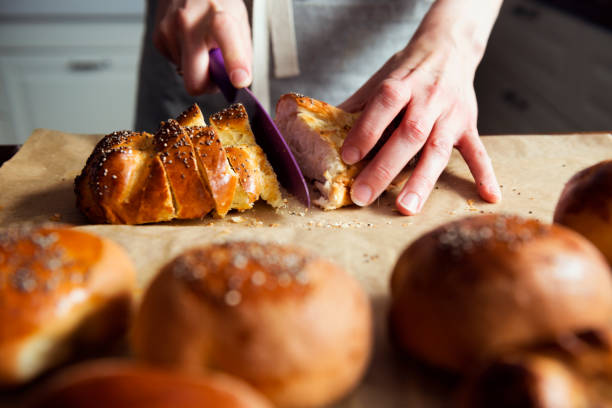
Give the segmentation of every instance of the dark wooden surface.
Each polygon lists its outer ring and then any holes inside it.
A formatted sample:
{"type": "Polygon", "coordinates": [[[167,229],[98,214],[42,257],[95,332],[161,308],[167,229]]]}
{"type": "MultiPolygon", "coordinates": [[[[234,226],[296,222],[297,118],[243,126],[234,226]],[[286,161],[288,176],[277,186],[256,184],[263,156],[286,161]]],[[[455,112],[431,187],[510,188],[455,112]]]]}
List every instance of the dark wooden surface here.
{"type": "Polygon", "coordinates": [[[0,145],[0,166],[5,162],[11,158],[19,149],[21,145],[0,145]]]}
{"type": "Polygon", "coordinates": [[[612,31],[612,0],[531,0],[541,3],[553,6],[563,10],[579,18],[581,18],[596,24],[612,31]]]}

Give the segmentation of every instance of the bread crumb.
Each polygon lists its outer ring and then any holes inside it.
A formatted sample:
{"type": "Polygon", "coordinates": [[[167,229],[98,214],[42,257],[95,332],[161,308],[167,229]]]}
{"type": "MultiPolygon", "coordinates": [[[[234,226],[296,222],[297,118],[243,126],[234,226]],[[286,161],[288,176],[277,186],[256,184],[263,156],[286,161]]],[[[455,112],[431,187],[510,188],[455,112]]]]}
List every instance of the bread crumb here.
{"type": "Polygon", "coordinates": [[[62,218],[61,214],[57,213],[54,213],[53,215],[49,217],[49,221],[58,222],[62,219],[62,218]]]}
{"type": "Polygon", "coordinates": [[[245,219],[241,216],[233,216],[229,218],[232,223],[241,223],[245,221],[245,219]]]}

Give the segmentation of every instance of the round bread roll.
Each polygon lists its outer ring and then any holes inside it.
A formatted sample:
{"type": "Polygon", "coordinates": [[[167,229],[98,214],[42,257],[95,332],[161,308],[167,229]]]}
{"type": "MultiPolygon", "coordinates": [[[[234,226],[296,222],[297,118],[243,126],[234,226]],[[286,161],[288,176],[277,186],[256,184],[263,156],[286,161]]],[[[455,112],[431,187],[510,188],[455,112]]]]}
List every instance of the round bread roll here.
{"type": "Polygon", "coordinates": [[[566,366],[559,361],[548,356],[535,354],[511,354],[501,356],[488,364],[475,378],[471,378],[459,396],[457,405],[462,408],[556,408],[597,407],[588,402],[583,385],[566,366]]]}
{"type": "Polygon", "coordinates": [[[209,407],[213,408],[273,408],[264,397],[242,381],[223,374],[211,374],[203,376],[188,376],[184,374],[169,372],[126,361],[112,360],[100,360],[71,367],[53,378],[36,393],[30,403],[29,408],[47,408],[51,407],[72,408],[108,408],[112,407],[127,408],[166,408],[170,407],[191,408],[209,407]]]}
{"type": "Polygon", "coordinates": [[[486,408],[490,407],[511,408],[548,408],[609,407],[612,403],[612,395],[609,390],[612,385],[612,332],[607,328],[576,333],[568,333],[547,343],[530,345],[524,349],[516,350],[496,357],[475,370],[462,385],[458,396],[459,406],[466,408],[486,408]]]}
{"type": "Polygon", "coordinates": [[[612,267],[612,160],[607,160],[582,170],[573,176],[566,185],[559,199],[554,216],[554,222],[568,227],[580,233],[592,242],[604,255],[612,267]]]}
{"type": "Polygon", "coordinates": [[[607,264],[599,251],[589,242],[578,234],[564,227],[545,225],[535,220],[503,215],[484,215],[470,217],[446,224],[424,235],[407,248],[396,264],[391,281],[392,303],[390,313],[391,330],[399,347],[432,364],[460,371],[469,368],[477,359],[490,357],[506,349],[554,337],[561,333],[608,326],[612,315],[612,280],[607,264]]]}
{"type": "Polygon", "coordinates": [[[31,226],[10,227],[0,233],[0,331],[0,386],[7,386],[20,384],[36,376],[44,370],[62,362],[76,354],[87,353],[110,342],[125,332],[129,320],[132,302],[131,296],[135,286],[135,275],[130,259],[120,247],[112,242],[87,233],[64,227],[52,226],[35,227],[31,226]]]}
{"type": "Polygon", "coordinates": [[[369,300],[356,281],[337,266],[295,248],[272,244],[236,242],[190,250],[170,262],[154,280],[145,295],[133,329],[133,347],[136,355],[150,362],[199,374],[210,369],[223,371],[244,379],[267,396],[278,407],[311,407],[325,405],[343,396],[359,381],[365,369],[371,350],[371,314],[369,300]]]}

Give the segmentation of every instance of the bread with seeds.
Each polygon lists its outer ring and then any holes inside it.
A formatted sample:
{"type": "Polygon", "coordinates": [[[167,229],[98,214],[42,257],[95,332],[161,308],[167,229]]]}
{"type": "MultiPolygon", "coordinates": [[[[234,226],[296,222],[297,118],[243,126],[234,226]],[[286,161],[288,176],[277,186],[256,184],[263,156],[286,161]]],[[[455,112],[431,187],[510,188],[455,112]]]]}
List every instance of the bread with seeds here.
{"type": "Polygon", "coordinates": [[[32,226],[19,226],[0,231],[0,362],[0,387],[18,385],[32,379],[48,369],[65,362],[72,357],[101,349],[121,337],[126,330],[131,314],[132,294],[135,289],[135,273],[130,260],[122,248],[108,240],[70,228],[53,226],[36,227],[32,226]]]}
{"type": "Polygon", "coordinates": [[[264,394],[278,407],[314,407],[327,405],[341,398],[355,386],[364,373],[371,351],[372,321],[368,298],[354,279],[336,265],[296,248],[279,245],[248,242],[234,242],[193,249],[179,256],[164,267],[147,289],[133,326],[132,343],[135,355],[149,363],[193,373],[201,373],[217,370],[242,378],[264,394]]]}
{"type": "Polygon", "coordinates": [[[105,137],[97,144],[80,175],[75,180],[75,191],[77,198],[77,207],[94,223],[137,224],[183,219],[201,218],[214,211],[215,215],[223,217],[232,209],[242,211],[251,208],[260,197],[275,207],[283,206],[283,201],[278,181],[262,149],[256,144],[243,105],[233,105],[211,117],[212,126],[207,126],[198,105],[193,105],[176,119],[163,122],[155,136],[145,132],[115,132],[105,137]]]}
{"type": "Polygon", "coordinates": [[[490,358],[504,351],[536,342],[554,338],[565,333],[608,326],[612,315],[612,279],[609,268],[603,256],[589,241],[565,227],[544,224],[536,220],[507,215],[482,215],[453,221],[425,234],[410,245],[399,258],[391,278],[391,295],[390,322],[394,339],[402,349],[432,364],[459,371],[469,369],[477,361],[490,358]]]}

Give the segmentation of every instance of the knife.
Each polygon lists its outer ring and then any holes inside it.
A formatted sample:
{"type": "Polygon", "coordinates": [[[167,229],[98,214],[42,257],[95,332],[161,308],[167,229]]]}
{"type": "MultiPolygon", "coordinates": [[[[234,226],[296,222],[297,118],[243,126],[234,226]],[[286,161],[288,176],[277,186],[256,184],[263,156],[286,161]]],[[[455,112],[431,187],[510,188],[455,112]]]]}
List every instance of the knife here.
{"type": "Polygon", "coordinates": [[[241,103],[246,108],[252,130],[258,143],[266,154],[276,174],[281,185],[290,193],[297,197],[306,207],[310,207],[310,195],[305,179],[288,145],[272,119],[251,91],[247,88],[238,89],[233,86],[227,74],[222,54],[218,47],[210,51],[209,73],[213,81],[219,88],[229,103],[241,103]]]}

